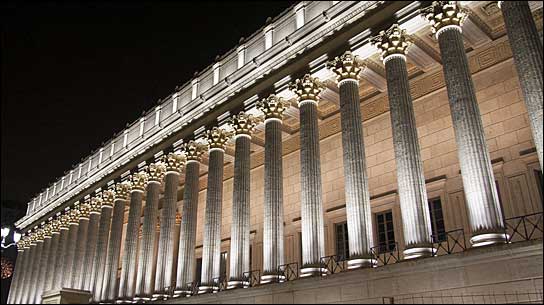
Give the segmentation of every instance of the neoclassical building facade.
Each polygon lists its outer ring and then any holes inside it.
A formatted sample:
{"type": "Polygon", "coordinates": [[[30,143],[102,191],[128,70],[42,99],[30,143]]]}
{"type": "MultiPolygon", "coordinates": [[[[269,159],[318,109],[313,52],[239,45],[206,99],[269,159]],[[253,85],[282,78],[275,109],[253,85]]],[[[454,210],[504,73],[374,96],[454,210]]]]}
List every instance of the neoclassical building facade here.
{"type": "Polygon", "coordinates": [[[437,1],[433,2],[371,1],[302,1],[282,13],[190,80],[37,195],[28,205],[27,214],[15,224],[25,233],[18,245],[19,253],[8,303],[49,303],[61,299],[96,303],[245,301],[254,303],[345,302],[375,302],[416,293],[493,293],[500,291],[536,293],[542,302],[542,126],[542,1],[437,1]]]}

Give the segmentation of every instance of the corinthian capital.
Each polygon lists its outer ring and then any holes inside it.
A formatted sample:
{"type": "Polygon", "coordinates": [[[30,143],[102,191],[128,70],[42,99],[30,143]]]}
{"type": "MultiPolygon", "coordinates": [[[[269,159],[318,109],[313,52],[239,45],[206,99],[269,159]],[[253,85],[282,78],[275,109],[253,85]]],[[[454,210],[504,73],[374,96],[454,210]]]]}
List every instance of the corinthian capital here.
{"type": "Polygon", "coordinates": [[[90,205],[91,213],[99,214],[101,211],[102,201],[102,197],[100,196],[95,196],[97,197],[92,197],[90,200],[90,205]]]}
{"type": "Polygon", "coordinates": [[[293,82],[289,84],[289,89],[295,93],[298,97],[298,102],[299,104],[306,101],[311,101],[318,102],[318,96],[324,88],[323,84],[319,80],[318,78],[313,78],[310,74],[306,74],[303,78],[297,79],[293,82]]]}
{"type": "Polygon", "coordinates": [[[79,219],[88,219],[90,215],[91,209],[90,202],[92,201],[89,199],[87,199],[84,203],[80,204],[78,208],[79,212],[79,219]]]}
{"type": "Polygon", "coordinates": [[[166,167],[164,163],[160,162],[154,162],[156,163],[151,163],[148,167],[147,171],[148,173],[148,181],[151,182],[156,182],[161,183],[164,177],[166,171],[166,167]]]}
{"type": "Polygon", "coordinates": [[[181,173],[186,162],[186,159],[184,155],[179,153],[173,153],[173,152],[166,155],[163,159],[163,161],[166,167],[166,172],[172,172],[181,173]]]}
{"type": "Polygon", "coordinates": [[[113,207],[115,196],[115,191],[113,190],[105,190],[102,194],[102,206],[104,206],[113,207]]]}
{"type": "Polygon", "coordinates": [[[79,223],[80,213],[79,207],[74,207],[76,208],[72,208],[68,214],[69,222],[69,224],[77,224],[79,223]]]}
{"type": "Polygon", "coordinates": [[[332,60],[327,63],[327,68],[331,70],[336,74],[338,82],[348,79],[358,80],[359,74],[366,66],[362,63],[357,60],[357,56],[353,56],[352,51],[346,51],[343,55],[336,57],[332,60]]]}
{"type": "Polygon", "coordinates": [[[145,191],[146,186],[148,182],[148,176],[146,172],[144,171],[138,171],[140,172],[133,173],[131,176],[131,182],[132,180],[131,187],[131,191],[145,191]]]}
{"type": "Polygon", "coordinates": [[[250,114],[247,114],[243,111],[238,114],[231,117],[229,122],[234,130],[236,135],[244,134],[249,135],[253,132],[255,127],[260,120],[256,117],[250,114]]]}
{"type": "Polygon", "coordinates": [[[272,119],[270,118],[282,120],[283,116],[283,112],[291,105],[287,102],[281,97],[277,96],[273,94],[266,98],[261,100],[257,102],[256,107],[265,115],[265,119],[272,119]]]}
{"type": "Polygon", "coordinates": [[[35,236],[35,240],[36,242],[43,241],[45,237],[45,233],[44,229],[45,225],[42,225],[42,228],[40,228],[36,231],[35,236]]]}
{"type": "Polygon", "coordinates": [[[60,218],[60,228],[63,229],[67,229],[69,228],[70,220],[69,212],[65,212],[60,218]]]}
{"type": "Polygon", "coordinates": [[[442,30],[448,27],[456,27],[460,29],[468,15],[468,11],[460,7],[457,3],[457,1],[433,1],[432,5],[421,10],[422,16],[431,24],[432,28],[432,32],[438,36],[442,30]]]}
{"type": "Polygon", "coordinates": [[[381,58],[385,63],[388,57],[394,55],[398,55],[404,57],[407,53],[407,48],[411,45],[412,41],[406,33],[406,29],[401,29],[398,24],[394,24],[393,26],[386,30],[381,32],[370,40],[373,45],[377,47],[380,52],[381,50],[381,58]]]}
{"type": "Polygon", "coordinates": [[[124,182],[117,183],[115,186],[115,199],[126,200],[128,200],[131,186],[130,182],[126,181],[122,181],[124,182]]]}
{"type": "Polygon", "coordinates": [[[50,222],[51,232],[52,234],[59,233],[60,233],[61,223],[61,222],[60,218],[55,218],[50,222]]]}
{"type": "Polygon", "coordinates": [[[43,228],[44,239],[45,238],[50,238],[53,233],[52,228],[52,220],[49,220],[45,225],[43,228]]]}
{"type": "Polygon", "coordinates": [[[225,130],[217,127],[213,127],[211,130],[207,130],[206,133],[206,139],[209,145],[209,150],[215,149],[219,149],[224,150],[227,142],[230,138],[232,135],[232,133],[225,130]]]}
{"type": "Polygon", "coordinates": [[[206,148],[207,147],[203,144],[202,144],[192,140],[187,143],[184,143],[182,148],[188,161],[191,160],[199,162],[201,161],[202,154],[203,154],[206,148]]]}

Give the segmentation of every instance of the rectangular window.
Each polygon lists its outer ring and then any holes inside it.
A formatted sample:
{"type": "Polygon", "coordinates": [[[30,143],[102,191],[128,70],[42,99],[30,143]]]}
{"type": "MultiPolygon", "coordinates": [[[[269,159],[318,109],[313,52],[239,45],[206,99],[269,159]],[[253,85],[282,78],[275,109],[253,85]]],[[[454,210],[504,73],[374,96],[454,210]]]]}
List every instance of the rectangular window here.
{"type": "Polygon", "coordinates": [[[55,181],[53,188],[53,192],[52,195],[55,195],[56,194],[57,184],[55,181]]]}
{"type": "Polygon", "coordinates": [[[192,89],[191,100],[193,100],[197,98],[198,94],[198,79],[194,79],[192,82],[192,89]]]}
{"type": "Polygon", "coordinates": [[[74,170],[70,171],[69,181],[68,184],[70,185],[72,183],[73,179],[73,171],[74,170]]]}
{"type": "Polygon", "coordinates": [[[141,117],[143,118],[140,118],[139,127],[139,136],[142,137],[144,133],[144,130],[145,118],[141,117]]]}
{"type": "Polygon", "coordinates": [[[240,46],[238,49],[237,67],[239,70],[245,63],[245,46],[240,46]]]}
{"type": "Polygon", "coordinates": [[[378,239],[379,253],[385,252],[392,251],[395,249],[395,241],[393,219],[391,210],[375,214],[375,217],[377,229],[376,230],[378,239]]]}
{"type": "Polygon", "coordinates": [[[220,76],[220,63],[215,63],[213,66],[213,85],[215,85],[219,82],[220,76]]]}
{"type": "Polygon", "coordinates": [[[124,130],[123,145],[124,148],[127,148],[128,140],[128,130],[124,130]]]}
{"type": "Polygon", "coordinates": [[[202,264],[202,258],[197,258],[196,261],[196,268],[195,277],[193,281],[198,286],[199,286],[201,282],[202,264]]]}
{"type": "Polygon", "coordinates": [[[345,259],[349,258],[349,246],[348,233],[347,222],[342,222],[344,223],[339,223],[335,224],[335,237],[336,243],[335,241],[336,249],[336,255],[340,256],[342,258],[340,259],[345,259]]]}
{"type": "Polygon", "coordinates": [[[49,188],[46,189],[45,201],[47,201],[49,197],[49,188]]]}
{"type": "Polygon", "coordinates": [[[62,190],[64,187],[65,181],[65,177],[62,177],[60,189],[62,190]]]}
{"type": "Polygon", "coordinates": [[[81,178],[82,170],[82,164],[79,165],[78,175],[77,179],[80,179],[81,178]]]}
{"type": "Polygon", "coordinates": [[[272,47],[273,43],[273,29],[274,28],[270,27],[269,28],[265,30],[265,50],[267,50],[272,47]]]}
{"type": "Polygon", "coordinates": [[[429,200],[428,201],[428,205],[430,213],[431,222],[433,238],[433,242],[441,242],[446,240],[447,238],[445,231],[444,219],[442,209],[441,202],[441,198],[434,198],[429,200]]]}
{"type": "Polygon", "coordinates": [[[178,97],[177,94],[174,94],[173,98],[172,107],[172,113],[175,113],[177,110],[178,101],[178,97]]]}
{"type": "Polygon", "coordinates": [[[115,142],[112,142],[110,152],[110,157],[112,157],[114,153],[115,147],[115,142]]]}
{"type": "Polygon", "coordinates": [[[296,29],[297,29],[301,28],[304,24],[305,21],[304,17],[305,10],[304,5],[302,2],[301,5],[295,8],[296,20],[296,29]]]}
{"type": "Polygon", "coordinates": [[[157,106],[155,110],[155,120],[154,124],[155,126],[159,126],[160,122],[160,117],[161,107],[159,106],[157,106]]]}
{"type": "Polygon", "coordinates": [[[227,267],[227,252],[221,252],[220,259],[220,278],[224,279],[225,277],[226,279],[227,267]]]}
{"type": "Polygon", "coordinates": [[[103,148],[100,148],[99,155],[99,159],[98,164],[101,164],[103,159],[103,148]]]}
{"type": "Polygon", "coordinates": [[[537,183],[537,189],[539,193],[541,202],[541,204],[543,207],[544,210],[544,200],[543,179],[543,175],[541,170],[535,170],[534,169],[535,179],[537,183]]]}
{"type": "Polygon", "coordinates": [[[87,173],[89,173],[91,171],[92,163],[92,159],[90,158],[89,160],[87,173]]]}

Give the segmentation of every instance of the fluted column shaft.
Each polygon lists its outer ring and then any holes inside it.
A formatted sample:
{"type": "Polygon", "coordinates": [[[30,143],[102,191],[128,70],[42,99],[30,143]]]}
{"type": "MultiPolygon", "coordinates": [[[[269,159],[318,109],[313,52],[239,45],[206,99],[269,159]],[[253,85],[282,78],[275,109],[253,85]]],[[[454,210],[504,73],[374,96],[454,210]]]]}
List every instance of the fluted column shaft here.
{"type": "Polygon", "coordinates": [[[157,269],[155,284],[155,294],[159,295],[163,295],[167,294],[166,287],[172,288],[173,282],[172,276],[174,259],[174,244],[176,214],[177,196],[179,181],[179,173],[176,171],[168,171],[165,176],[165,189],[163,205],[161,210],[160,223],[161,225],[160,230],[158,250],[157,269]]]}
{"type": "Polygon", "coordinates": [[[43,244],[42,254],[40,258],[38,276],[36,276],[36,281],[35,294],[33,299],[29,300],[30,303],[40,304],[42,300],[42,295],[44,287],[49,257],[51,252],[51,248],[52,240],[51,236],[45,236],[43,244]]]}
{"type": "Polygon", "coordinates": [[[542,171],[543,165],[543,76],[543,53],[542,44],[529,6],[528,1],[500,1],[505,25],[512,51],[515,64],[528,113],[531,129],[542,171]]]}
{"type": "Polygon", "coordinates": [[[231,238],[230,251],[230,273],[229,286],[234,287],[243,287],[243,272],[250,271],[249,260],[250,234],[250,156],[251,136],[247,134],[238,134],[235,138],[235,152],[232,209],[231,238]]]}
{"type": "Polygon", "coordinates": [[[431,226],[423,168],[420,152],[415,116],[411,97],[405,56],[396,54],[388,57],[384,60],[385,64],[390,112],[397,173],[397,181],[399,194],[405,244],[406,246],[404,252],[405,258],[411,258],[432,255],[431,226]]]}
{"type": "Polygon", "coordinates": [[[207,186],[204,235],[203,242],[202,271],[200,292],[209,292],[214,290],[214,286],[213,279],[220,277],[220,255],[222,206],[223,178],[224,150],[217,148],[212,148],[209,152],[208,185],[207,186]]]}
{"type": "Polygon", "coordinates": [[[144,208],[144,215],[142,233],[142,239],[139,252],[139,257],[137,278],[136,287],[136,297],[144,300],[151,299],[154,288],[153,282],[154,278],[153,268],[154,256],[154,250],[156,239],[156,232],[158,208],[159,201],[160,185],[159,181],[149,181],[147,188],[146,206],[144,208]]]}
{"type": "Polygon", "coordinates": [[[22,303],[27,304],[33,301],[35,294],[36,288],[35,290],[37,284],[36,277],[39,272],[38,267],[40,262],[41,254],[43,247],[43,240],[37,240],[33,250],[34,254],[32,254],[31,259],[31,264],[27,274],[27,278],[25,281],[25,289],[22,300],[21,299],[22,303]]]}
{"type": "Polygon", "coordinates": [[[302,263],[301,276],[305,276],[322,272],[322,267],[319,259],[324,256],[324,229],[322,199],[322,187],[320,163],[319,134],[318,127],[317,106],[317,102],[313,100],[305,100],[299,102],[300,116],[300,146],[301,168],[301,213],[302,235],[302,263]]]}
{"type": "Polygon", "coordinates": [[[196,230],[198,206],[199,188],[199,179],[200,163],[196,160],[189,160],[186,165],[182,214],[180,229],[180,235],[178,257],[176,286],[175,293],[179,295],[187,291],[187,285],[194,281],[193,272],[195,261],[196,230]]]}
{"type": "Polygon", "coordinates": [[[137,189],[132,189],[130,197],[130,205],[125,239],[124,254],[122,260],[122,266],[119,293],[119,300],[132,301],[135,295],[135,286],[137,266],[138,261],[137,261],[139,237],[139,230],[142,208],[143,190],[137,189]]]}
{"type": "Polygon", "coordinates": [[[92,291],[91,287],[92,271],[98,237],[100,214],[95,212],[91,212],[89,217],[89,221],[87,239],[85,254],[83,259],[82,274],[77,285],[77,289],[88,291],[92,291]]]}
{"type": "Polygon", "coordinates": [[[370,249],[373,247],[373,240],[369,189],[363,133],[362,118],[360,109],[359,80],[349,78],[339,82],[340,107],[341,115],[342,138],[344,173],[345,179],[346,209],[348,229],[349,247],[349,255],[348,268],[367,267],[374,265],[370,249]]]}
{"type": "Polygon", "coordinates": [[[504,241],[505,237],[503,224],[494,177],[478,105],[476,100],[475,91],[465,51],[460,26],[450,26],[440,30],[437,35],[440,48],[444,74],[458,151],[463,183],[472,233],[471,243],[475,246],[504,241]]]}
{"type": "Polygon", "coordinates": [[[64,268],[62,282],[62,288],[71,288],[72,272],[74,262],[76,246],[78,243],[78,239],[79,223],[70,223],[68,239],[64,259],[64,268]]]}
{"type": "Polygon", "coordinates": [[[58,290],[62,288],[63,279],[64,273],[64,269],[65,259],[67,254],[68,248],[69,229],[66,227],[61,227],[60,231],[59,242],[57,249],[57,258],[55,262],[54,276],[51,289],[54,290],[58,290]]]}
{"type": "Polygon", "coordinates": [[[14,304],[15,302],[17,292],[20,288],[20,284],[23,272],[25,261],[26,254],[24,248],[19,244],[18,252],[13,274],[12,282],[10,288],[7,304],[14,304]]]}
{"type": "Polygon", "coordinates": [[[22,303],[22,299],[25,288],[25,279],[26,281],[28,271],[30,268],[32,256],[31,250],[30,246],[24,248],[25,256],[24,264],[21,265],[22,269],[20,270],[22,271],[20,275],[20,281],[18,285],[16,293],[14,297],[14,304],[20,304],[22,303]]]}
{"type": "Polygon", "coordinates": [[[118,287],[117,276],[119,264],[119,260],[123,227],[124,211],[126,200],[117,198],[114,201],[110,235],[104,273],[104,280],[102,289],[101,302],[111,303],[115,302],[118,292],[118,287]]]}
{"type": "Polygon", "coordinates": [[[92,299],[93,303],[97,303],[101,301],[102,290],[105,274],[105,269],[107,257],[109,241],[109,236],[113,210],[111,206],[107,205],[103,205],[101,210],[98,233],[96,246],[93,257],[91,276],[89,280],[90,285],[89,289],[92,293],[93,298],[92,299]]]}
{"type": "Polygon", "coordinates": [[[263,242],[263,264],[264,274],[262,278],[263,281],[275,281],[279,272],[278,267],[284,264],[283,218],[283,173],[282,150],[282,129],[281,131],[282,120],[275,118],[270,118],[265,121],[265,155],[264,172],[265,170],[264,207],[263,242]]]}
{"type": "Polygon", "coordinates": [[[59,244],[60,246],[60,236],[61,236],[60,232],[52,232],[50,251],[50,253],[47,264],[46,275],[45,275],[43,291],[44,292],[52,290],[54,286],[55,274],[55,269],[57,261],[60,252],[59,244]]]}
{"type": "Polygon", "coordinates": [[[78,289],[82,289],[79,287],[79,283],[83,275],[83,267],[85,252],[87,245],[87,240],[89,224],[89,218],[85,217],[79,218],[79,225],[74,253],[70,284],[67,288],[78,289]]]}

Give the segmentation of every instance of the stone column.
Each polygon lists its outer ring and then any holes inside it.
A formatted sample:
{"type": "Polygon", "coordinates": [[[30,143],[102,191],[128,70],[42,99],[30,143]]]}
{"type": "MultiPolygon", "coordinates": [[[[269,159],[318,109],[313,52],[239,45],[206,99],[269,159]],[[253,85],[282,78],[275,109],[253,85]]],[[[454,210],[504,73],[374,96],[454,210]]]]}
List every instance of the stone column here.
{"type": "Polygon", "coordinates": [[[51,290],[57,290],[61,289],[64,277],[64,269],[66,253],[68,248],[69,226],[69,216],[66,211],[65,214],[60,216],[60,230],[59,243],[57,249],[57,258],[55,261],[54,276],[52,284],[51,290]]]}
{"type": "Polygon", "coordinates": [[[386,31],[382,31],[379,36],[374,38],[373,42],[381,52],[381,57],[386,69],[387,85],[394,147],[397,171],[397,180],[401,211],[405,244],[404,257],[406,259],[429,256],[433,254],[433,245],[431,237],[432,232],[424,174],[419,145],[414,111],[410,91],[406,61],[407,49],[411,43],[405,31],[396,24],[386,31]]]}
{"type": "Polygon", "coordinates": [[[131,178],[132,182],[132,186],[130,192],[130,202],[128,220],[126,230],[124,252],[122,264],[119,293],[119,301],[126,303],[132,303],[135,296],[135,286],[137,266],[138,260],[137,260],[139,237],[139,231],[142,209],[143,194],[146,188],[148,178],[146,172],[143,171],[133,174],[131,178]]]}
{"type": "Polygon", "coordinates": [[[41,294],[40,295],[44,292],[52,290],[54,286],[55,273],[55,269],[57,261],[60,251],[59,245],[61,233],[61,219],[60,215],[57,215],[54,220],[51,221],[51,240],[50,253],[47,264],[46,274],[44,280],[44,286],[41,294]]]}
{"type": "Polygon", "coordinates": [[[307,74],[302,78],[290,84],[289,88],[298,95],[298,104],[300,112],[300,129],[301,205],[302,247],[302,260],[301,277],[322,274],[326,272],[320,261],[324,254],[324,228],[322,200],[322,187],[320,162],[319,136],[317,111],[318,101],[318,94],[322,91],[323,87],[319,80],[307,74]]]}
{"type": "Polygon", "coordinates": [[[31,256],[31,261],[30,268],[27,273],[27,277],[25,281],[25,289],[23,292],[23,297],[20,301],[25,304],[31,303],[34,299],[36,288],[37,283],[36,278],[38,274],[39,270],[39,265],[41,257],[43,246],[43,229],[39,228],[35,233],[34,232],[30,250],[34,252],[31,256]],[[31,248],[34,247],[34,249],[31,248]]]}
{"type": "Polygon", "coordinates": [[[206,199],[205,224],[203,239],[203,246],[201,286],[199,288],[199,293],[203,293],[212,292],[217,289],[214,279],[220,277],[220,255],[222,206],[223,178],[224,152],[226,143],[231,135],[230,133],[216,127],[207,131],[207,139],[209,146],[208,152],[209,156],[208,179],[206,199]]]}
{"type": "Polygon", "coordinates": [[[7,304],[14,304],[16,297],[15,297],[19,288],[21,280],[24,267],[25,263],[26,255],[24,247],[25,247],[25,241],[21,240],[17,243],[17,250],[18,252],[16,262],[14,268],[13,276],[8,297],[7,304]]]}
{"type": "Polygon", "coordinates": [[[39,263],[38,268],[38,274],[35,278],[36,282],[34,297],[29,300],[30,303],[40,304],[42,299],[41,297],[43,292],[44,283],[46,278],[46,274],[47,270],[49,257],[51,252],[52,232],[52,228],[51,223],[52,219],[49,219],[47,223],[44,228],[43,235],[44,240],[42,252],[39,263]]]}
{"type": "Polygon", "coordinates": [[[543,165],[543,56],[543,50],[541,41],[529,6],[528,1],[499,1],[499,7],[501,8],[505,25],[512,51],[514,60],[517,70],[520,83],[528,113],[531,129],[542,171],[543,165]]]}
{"type": "Polygon", "coordinates": [[[348,269],[366,267],[373,267],[376,263],[371,252],[373,245],[373,239],[370,200],[363,131],[362,118],[360,107],[359,84],[359,72],[365,68],[349,51],[328,63],[328,67],[336,74],[340,95],[340,104],[342,135],[343,159],[345,182],[346,211],[348,230],[349,250],[348,269]]]}
{"type": "Polygon", "coordinates": [[[31,251],[32,236],[32,232],[28,232],[24,239],[23,248],[25,253],[25,258],[24,265],[22,265],[22,270],[20,282],[18,286],[16,294],[14,298],[14,304],[22,304],[22,302],[25,291],[27,291],[26,282],[28,277],[28,273],[32,263],[32,257],[33,253],[31,251]]]}
{"type": "MultiPolygon", "coordinates": [[[[69,223],[69,232],[65,254],[63,264],[64,268],[61,288],[71,288],[72,276],[72,271],[74,263],[75,254],[76,246],[78,243],[79,219],[80,212],[78,207],[73,207],[69,214],[70,218],[69,223]]],[[[87,222],[88,225],[88,219],[87,222]]]]}
{"type": "Polygon", "coordinates": [[[241,111],[239,114],[231,118],[230,123],[235,132],[235,156],[234,167],[233,190],[232,213],[231,232],[230,255],[230,278],[228,282],[228,288],[240,288],[249,284],[244,280],[243,273],[250,270],[249,262],[250,238],[250,160],[251,136],[258,119],[241,111]]]}
{"type": "Polygon", "coordinates": [[[166,166],[164,199],[160,219],[160,229],[158,249],[157,268],[154,291],[153,297],[156,298],[169,296],[169,293],[174,290],[172,277],[174,258],[175,228],[178,186],[179,187],[180,175],[185,163],[185,159],[184,155],[176,153],[170,153],[163,159],[166,166]]]}
{"type": "Polygon", "coordinates": [[[92,303],[99,303],[101,299],[105,274],[105,269],[107,257],[111,224],[115,194],[114,190],[107,190],[102,193],[102,198],[98,197],[97,200],[100,205],[101,202],[101,211],[96,248],[93,257],[91,276],[89,280],[90,286],[89,292],[90,290],[92,293],[92,303]]]}
{"type": "Polygon", "coordinates": [[[99,226],[101,207],[102,202],[101,198],[95,197],[90,198],[90,210],[88,230],[86,247],[85,252],[83,259],[82,274],[77,285],[78,289],[92,292],[92,271],[98,237],[99,226]]]}
{"type": "Polygon", "coordinates": [[[76,244],[75,249],[71,274],[71,279],[70,283],[69,288],[76,289],[80,289],[82,288],[78,285],[84,276],[83,272],[83,268],[85,253],[87,246],[87,241],[89,225],[89,219],[91,210],[90,203],[90,199],[87,199],[84,203],[80,204],[78,208],[79,212],[79,226],[76,244]]]}
{"type": "Polygon", "coordinates": [[[195,281],[193,272],[195,261],[196,231],[199,190],[199,177],[201,157],[205,148],[202,144],[192,141],[183,145],[183,150],[187,159],[185,174],[184,192],[182,209],[178,253],[178,260],[176,276],[176,284],[175,295],[190,294],[191,292],[187,286],[195,281]]]}
{"type": "Polygon", "coordinates": [[[280,97],[271,94],[269,97],[259,102],[256,107],[265,115],[265,135],[264,186],[264,212],[263,235],[263,274],[261,277],[261,283],[279,282],[285,280],[281,275],[278,267],[284,264],[283,214],[283,180],[282,145],[282,126],[283,113],[290,105],[280,97]]]}
{"type": "Polygon", "coordinates": [[[118,274],[119,260],[123,227],[125,205],[127,204],[131,185],[127,180],[126,182],[117,183],[115,187],[115,197],[113,205],[113,211],[111,223],[111,228],[105,267],[101,299],[101,303],[113,303],[117,300],[118,288],[117,276],[118,274]]]}
{"type": "Polygon", "coordinates": [[[507,238],[504,232],[504,227],[493,172],[473,83],[464,47],[461,26],[467,15],[465,11],[457,5],[455,1],[435,1],[432,6],[426,8],[422,12],[426,19],[430,21],[433,31],[438,39],[447,91],[451,109],[452,119],[457,145],[463,183],[472,233],[471,242],[473,246],[480,246],[497,243],[504,243],[507,238]]]}
{"type": "Polygon", "coordinates": [[[162,162],[149,164],[146,203],[144,210],[144,216],[142,228],[143,233],[139,252],[138,269],[136,285],[136,295],[135,299],[144,301],[151,300],[154,288],[154,274],[153,270],[154,256],[154,252],[156,240],[156,231],[160,190],[162,180],[163,180],[166,168],[162,162]]]}

